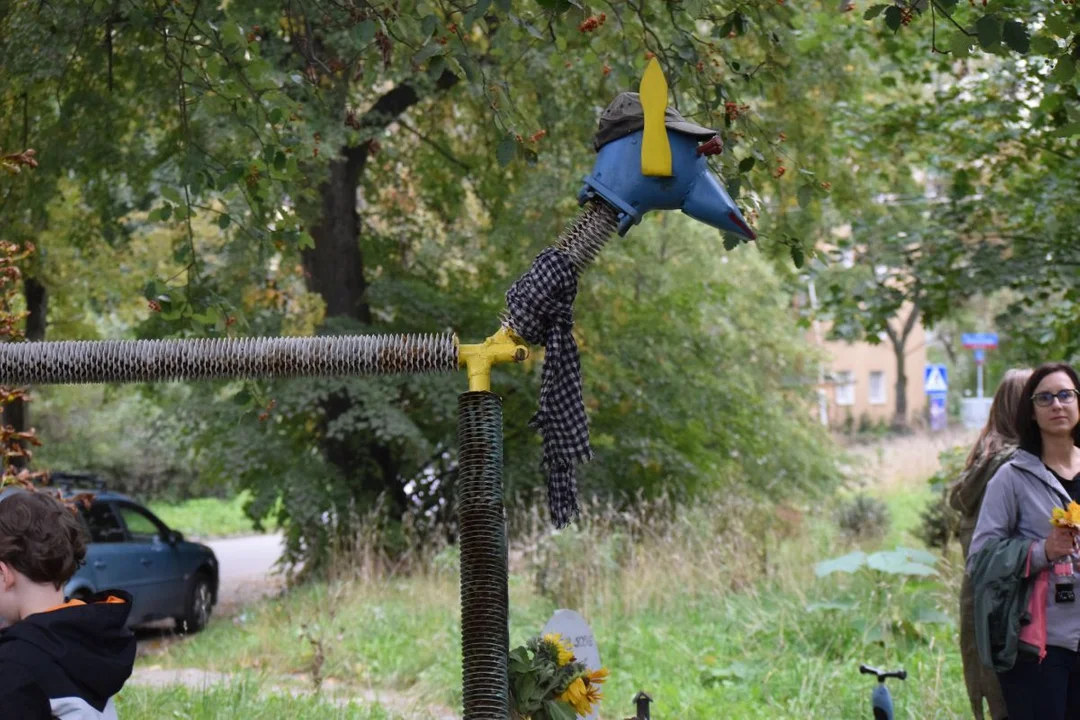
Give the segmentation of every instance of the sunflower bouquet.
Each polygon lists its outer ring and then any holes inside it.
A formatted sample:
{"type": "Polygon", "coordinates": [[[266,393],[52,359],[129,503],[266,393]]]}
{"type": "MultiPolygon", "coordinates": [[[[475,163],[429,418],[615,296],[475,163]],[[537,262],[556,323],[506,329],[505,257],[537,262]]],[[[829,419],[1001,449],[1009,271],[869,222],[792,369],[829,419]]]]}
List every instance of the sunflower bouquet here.
{"type": "Polygon", "coordinates": [[[511,698],[511,716],[513,720],[574,720],[577,716],[587,716],[602,700],[601,685],[609,677],[606,669],[591,671],[575,658],[571,644],[558,633],[532,637],[526,644],[511,651],[509,657],[509,674],[511,698]]]}
{"type": "Polygon", "coordinates": [[[1051,523],[1056,527],[1067,527],[1080,529],[1080,504],[1072,500],[1066,509],[1059,508],[1055,507],[1052,512],[1051,523]]]}

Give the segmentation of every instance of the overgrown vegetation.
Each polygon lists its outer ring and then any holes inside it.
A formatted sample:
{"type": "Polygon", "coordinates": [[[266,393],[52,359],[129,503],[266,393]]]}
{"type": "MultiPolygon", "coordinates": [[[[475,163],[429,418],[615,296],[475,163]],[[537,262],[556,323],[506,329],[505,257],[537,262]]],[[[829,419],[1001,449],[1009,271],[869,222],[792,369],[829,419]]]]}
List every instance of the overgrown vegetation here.
{"type": "MultiPolygon", "coordinates": [[[[590,620],[611,678],[605,686],[604,718],[630,715],[633,695],[644,688],[655,699],[654,716],[766,718],[785,713],[800,717],[861,717],[867,713],[871,683],[857,673],[860,662],[907,668],[910,680],[892,688],[902,717],[961,717],[968,707],[958,660],[954,622],[959,570],[952,561],[918,551],[893,552],[893,539],[847,545],[871,553],[861,566],[819,577],[814,568],[837,555],[838,530],[821,514],[773,514],[737,501],[717,500],[696,508],[645,506],[635,515],[613,508],[587,507],[584,522],[571,533],[556,532],[537,524],[512,547],[511,642],[516,645],[539,631],[554,609],[570,603],[590,620]],[[602,559],[617,545],[623,555],[617,564],[602,559]]],[[[384,688],[419,703],[457,707],[460,701],[459,634],[456,576],[440,571],[383,577],[341,567],[338,581],[315,583],[249,610],[238,621],[218,620],[202,635],[142,662],[167,667],[198,667],[227,672],[254,672],[311,686],[316,650],[298,627],[323,639],[324,655],[319,661],[324,697],[348,697],[362,687],[384,688]]],[[[906,543],[911,526],[895,529],[906,543]]]]}

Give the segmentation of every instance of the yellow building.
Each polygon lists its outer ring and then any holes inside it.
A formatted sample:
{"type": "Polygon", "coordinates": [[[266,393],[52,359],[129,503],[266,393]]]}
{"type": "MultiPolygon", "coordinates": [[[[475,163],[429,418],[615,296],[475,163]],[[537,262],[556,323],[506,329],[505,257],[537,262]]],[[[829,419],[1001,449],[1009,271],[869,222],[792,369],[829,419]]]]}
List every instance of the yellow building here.
{"type": "MultiPolygon", "coordinates": [[[[852,424],[854,429],[865,423],[891,423],[897,411],[897,395],[898,363],[892,344],[887,337],[876,345],[864,342],[851,343],[812,339],[826,350],[828,359],[823,370],[818,394],[824,399],[824,416],[831,427],[842,427],[852,424]]],[[[923,386],[924,369],[927,362],[926,333],[920,322],[915,324],[907,340],[904,355],[904,369],[906,377],[907,421],[910,426],[918,426],[924,422],[926,399],[923,386]]],[[[823,328],[822,338],[827,336],[827,328],[823,328]]]]}

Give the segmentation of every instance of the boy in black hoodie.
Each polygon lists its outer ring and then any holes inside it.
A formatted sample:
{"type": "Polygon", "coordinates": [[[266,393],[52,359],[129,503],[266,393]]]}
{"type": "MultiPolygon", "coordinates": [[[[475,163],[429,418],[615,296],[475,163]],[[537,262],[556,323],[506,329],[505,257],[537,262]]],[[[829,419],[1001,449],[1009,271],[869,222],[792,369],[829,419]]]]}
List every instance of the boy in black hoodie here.
{"type": "Polygon", "coordinates": [[[86,534],[78,518],[56,498],[41,492],[10,488],[0,491],[0,618],[11,624],[0,632],[0,717],[4,720],[117,720],[113,697],[123,686],[133,669],[136,643],[126,624],[132,598],[119,590],[97,594],[86,602],[65,599],[62,589],[86,557],[86,534]]]}

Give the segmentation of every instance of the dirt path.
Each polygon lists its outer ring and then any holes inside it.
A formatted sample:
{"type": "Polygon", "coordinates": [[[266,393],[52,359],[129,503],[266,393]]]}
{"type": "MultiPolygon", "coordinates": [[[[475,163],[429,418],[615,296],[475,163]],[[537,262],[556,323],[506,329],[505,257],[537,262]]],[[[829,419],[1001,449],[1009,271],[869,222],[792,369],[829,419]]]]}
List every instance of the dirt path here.
{"type": "MultiPolygon", "coordinates": [[[[448,707],[426,704],[406,693],[390,690],[346,688],[332,681],[326,681],[317,697],[328,703],[343,706],[353,703],[360,705],[379,705],[405,720],[460,720],[460,716],[448,707]]],[[[181,685],[198,690],[220,685],[229,685],[236,677],[230,674],[191,668],[166,669],[159,666],[137,667],[127,684],[135,686],[164,687],[181,685]]],[[[272,679],[263,688],[265,692],[301,696],[316,695],[307,676],[286,676],[272,679]]]]}
{"type": "Polygon", "coordinates": [[[921,485],[940,468],[939,453],[955,446],[971,447],[977,436],[977,431],[956,428],[939,433],[920,433],[908,436],[890,437],[875,443],[849,446],[848,452],[852,459],[853,470],[864,478],[867,486],[879,487],[887,490],[912,485],[921,485]]]}

